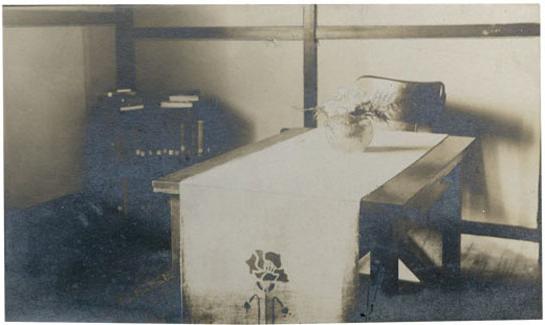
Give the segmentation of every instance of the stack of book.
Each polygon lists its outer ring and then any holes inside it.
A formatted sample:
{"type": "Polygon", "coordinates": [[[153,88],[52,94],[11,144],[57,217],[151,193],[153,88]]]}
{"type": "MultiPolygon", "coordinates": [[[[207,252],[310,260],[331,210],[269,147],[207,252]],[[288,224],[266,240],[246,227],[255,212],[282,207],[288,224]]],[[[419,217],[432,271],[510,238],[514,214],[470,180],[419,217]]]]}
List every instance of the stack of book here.
{"type": "Polygon", "coordinates": [[[190,94],[175,94],[177,95],[172,95],[168,97],[168,100],[165,100],[161,101],[160,106],[162,108],[192,108],[194,102],[198,102],[199,101],[199,97],[198,95],[190,94]]]}
{"type": "Polygon", "coordinates": [[[107,95],[108,99],[112,100],[115,104],[119,106],[120,111],[124,112],[127,111],[139,110],[144,108],[144,102],[142,97],[137,94],[137,92],[129,88],[120,88],[108,92],[107,95]]]}

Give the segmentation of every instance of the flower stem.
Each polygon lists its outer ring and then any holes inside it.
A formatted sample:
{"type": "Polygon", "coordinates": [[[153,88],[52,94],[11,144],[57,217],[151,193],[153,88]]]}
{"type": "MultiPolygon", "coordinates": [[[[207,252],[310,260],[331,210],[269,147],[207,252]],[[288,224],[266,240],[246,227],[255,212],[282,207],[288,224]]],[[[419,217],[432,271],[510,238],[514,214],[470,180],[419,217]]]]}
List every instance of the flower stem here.
{"type": "Polygon", "coordinates": [[[272,324],[275,324],[275,298],[277,297],[273,297],[272,302],[272,315],[271,320],[272,318],[272,324]]]}
{"type": "Polygon", "coordinates": [[[258,303],[258,314],[257,323],[258,325],[260,324],[261,316],[261,299],[260,297],[256,295],[258,303]]]}

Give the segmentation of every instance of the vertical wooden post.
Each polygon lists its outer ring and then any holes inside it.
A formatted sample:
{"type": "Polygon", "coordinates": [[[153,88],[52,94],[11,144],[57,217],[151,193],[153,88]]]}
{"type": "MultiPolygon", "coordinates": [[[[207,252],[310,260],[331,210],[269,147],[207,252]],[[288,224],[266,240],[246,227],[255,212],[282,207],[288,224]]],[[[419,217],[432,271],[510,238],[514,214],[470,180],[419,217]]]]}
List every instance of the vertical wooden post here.
{"type": "MultiPolygon", "coordinates": [[[[539,170],[538,191],[538,198],[537,219],[537,228],[539,231],[541,235],[542,231],[542,211],[541,207],[542,203],[542,194],[541,185],[542,187],[541,178],[542,174],[541,173],[541,156],[540,159],[539,170]]],[[[542,240],[540,240],[539,243],[539,252],[538,259],[539,265],[542,265],[542,240]]]]}
{"type": "Polygon", "coordinates": [[[135,68],[135,63],[134,44],[132,36],[133,22],[133,16],[132,9],[120,6],[115,8],[116,18],[116,54],[117,76],[117,88],[134,88],[136,79],[135,68]]]}
{"type": "MultiPolygon", "coordinates": [[[[316,33],[317,11],[317,5],[305,5],[303,11],[304,44],[304,108],[306,109],[315,107],[317,104],[317,44],[316,33]]],[[[314,112],[306,110],[304,112],[304,127],[316,127],[317,123],[314,117],[314,112]]]]}
{"type": "MultiPolygon", "coordinates": [[[[539,167],[538,193],[538,197],[537,220],[537,229],[539,230],[540,238],[539,243],[538,260],[538,264],[540,267],[539,269],[541,278],[543,276],[542,261],[542,244],[543,246],[542,239],[542,207],[541,209],[542,201],[542,188],[541,190],[542,183],[541,179],[542,175],[541,160],[541,156],[540,154],[539,167]]],[[[543,286],[543,282],[539,280],[540,290],[542,290],[543,286]]]]}

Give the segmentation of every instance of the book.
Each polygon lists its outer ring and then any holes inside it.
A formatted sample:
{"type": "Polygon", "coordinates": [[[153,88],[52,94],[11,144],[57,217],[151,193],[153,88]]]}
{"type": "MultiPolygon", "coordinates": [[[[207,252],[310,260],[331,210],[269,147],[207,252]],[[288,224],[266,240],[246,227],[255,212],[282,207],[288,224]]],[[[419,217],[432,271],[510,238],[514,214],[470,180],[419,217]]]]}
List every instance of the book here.
{"type": "Polygon", "coordinates": [[[144,105],[142,104],[138,105],[126,106],[121,106],[120,109],[120,111],[124,112],[128,111],[132,111],[137,110],[144,109],[144,105]]]}
{"type": "Polygon", "coordinates": [[[167,101],[163,101],[160,103],[160,107],[163,108],[189,108],[193,107],[193,104],[190,102],[179,102],[167,101]]]}
{"type": "Polygon", "coordinates": [[[197,95],[173,95],[169,96],[169,101],[174,102],[192,102],[199,101],[199,96],[197,95]]]}
{"type": "Polygon", "coordinates": [[[120,97],[135,96],[136,94],[136,92],[132,91],[122,92],[112,91],[108,91],[106,95],[110,98],[116,98],[120,97]]]}

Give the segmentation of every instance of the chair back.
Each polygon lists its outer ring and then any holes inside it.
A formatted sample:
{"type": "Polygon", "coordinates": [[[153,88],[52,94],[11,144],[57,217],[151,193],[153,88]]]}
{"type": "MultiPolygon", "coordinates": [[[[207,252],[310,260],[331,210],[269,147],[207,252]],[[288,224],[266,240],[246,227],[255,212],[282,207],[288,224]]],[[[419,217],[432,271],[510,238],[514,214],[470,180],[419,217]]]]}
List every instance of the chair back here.
{"type": "Polygon", "coordinates": [[[370,93],[375,100],[388,103],[396,106],[391,115],[392,122],[386,123],[379,123],[379,127],[396,130],[411,131],[420,131],[429,132],[433,131],[434,124],[442,112],[444,108],[446,98],[445,87],[442,82],[420,82],[401,80],[369,75],[365,75],[358,78],[356,82],[357,86],[370,93]]]}

